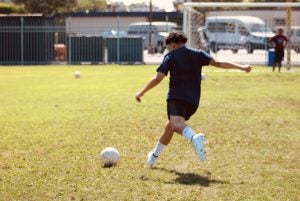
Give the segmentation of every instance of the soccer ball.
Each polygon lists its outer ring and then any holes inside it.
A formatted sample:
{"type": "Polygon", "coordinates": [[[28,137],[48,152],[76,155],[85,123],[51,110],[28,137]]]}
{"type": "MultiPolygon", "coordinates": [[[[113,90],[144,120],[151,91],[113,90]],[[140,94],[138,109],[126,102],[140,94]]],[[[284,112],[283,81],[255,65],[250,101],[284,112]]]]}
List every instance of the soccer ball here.
{"type": "Polygon", "coordinates": [[[201,80],[205,80],[206,76],[203,72],[201,75],[201,80]]]}
{"type": "Polygon", "coordinates": [[[80,72],[78,71],[76,71],[74,75],[75,78],[80,78],[80,72]]]}
{"type": "Polygon", "coordinates": [[[117,165],[120,159],[120,154],[116,148],[112,147],[107,147],[103,149],[100,154],[100,160],[103,167],[111,167],[117,165]]]}

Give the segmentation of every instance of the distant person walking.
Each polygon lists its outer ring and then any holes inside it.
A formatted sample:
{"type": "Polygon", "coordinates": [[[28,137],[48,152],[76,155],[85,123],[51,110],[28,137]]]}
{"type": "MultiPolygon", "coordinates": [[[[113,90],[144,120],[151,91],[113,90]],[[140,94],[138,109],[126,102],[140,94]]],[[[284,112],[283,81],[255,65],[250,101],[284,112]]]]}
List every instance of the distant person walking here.
{"type": "Polygon", "coordinates": [[[288,38],[282,34],[284,33],[284,32],[282,28],[280,28],[277,30],[277,34],[269,40],[270,44],[275,48],[275,52],[273,66],[273,73],[275,70],[276,65],[279,67],[278,72],[282,71],[281,70],[281,62],[283,61],[284,55],[284,50],[286,45],[288,41],[288,38]]]}

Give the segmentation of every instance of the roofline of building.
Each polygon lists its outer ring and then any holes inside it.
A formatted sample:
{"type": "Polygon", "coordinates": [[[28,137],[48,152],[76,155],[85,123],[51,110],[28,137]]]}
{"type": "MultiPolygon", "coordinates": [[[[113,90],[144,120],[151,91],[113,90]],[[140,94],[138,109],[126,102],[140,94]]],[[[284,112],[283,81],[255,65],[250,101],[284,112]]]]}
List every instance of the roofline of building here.
{"type": "MultiPolygon", "coordinates": [[[[57,17],[119,17],[147,17],[149,16],[149,12],[102,12],[88,11],[88,12],[64,13],[54,15],[57,17]]],[[[167,12],[161,11],[163,12],[152,12],[152,16],[155,17],[165,16],[176,17],[182,17],[184,13],[180,12],[167,12]]]]}

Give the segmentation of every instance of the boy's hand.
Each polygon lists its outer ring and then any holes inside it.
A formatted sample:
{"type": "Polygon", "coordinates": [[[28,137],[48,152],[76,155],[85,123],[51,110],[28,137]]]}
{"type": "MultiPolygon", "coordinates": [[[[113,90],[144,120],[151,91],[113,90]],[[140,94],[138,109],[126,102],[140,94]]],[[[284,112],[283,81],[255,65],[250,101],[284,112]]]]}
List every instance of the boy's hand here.
{"type": "Polygon", "coordinates": [[[249,73],[252,69],[252,66],[248,65],[242,65],[242,66],[241,70],[247,72],[245,73],[249,73]]]}
{"type": "Polygon", "coordinates": [[[141,102],[141,98],[144,94],[140,92],[138,92],[137,94],[136,92],[135,98],[137,102],[141,102]]]}

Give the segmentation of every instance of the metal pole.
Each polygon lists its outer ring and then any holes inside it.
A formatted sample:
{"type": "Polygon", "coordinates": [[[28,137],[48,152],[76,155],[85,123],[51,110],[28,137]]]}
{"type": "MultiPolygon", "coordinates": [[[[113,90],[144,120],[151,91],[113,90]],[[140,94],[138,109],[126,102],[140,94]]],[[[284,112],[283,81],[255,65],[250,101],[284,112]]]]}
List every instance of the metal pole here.
{"type": "Polygon", "coordinates": [[[72,64],[71,51],[72,51],[71,44],[71,17],[68,17],[67,23],[68,29],[67,28],[68,32],[68,48],[67,46],[68,50],[68,56],[69,64],[72,64]]]}
{"type": "Polygon", "coordinates": [[[166,26],[166,31],[169,32],[169,16],[167,15],[165,16],[166,26]]]}
{"type": "Polygon", "coordinates": [[[153,53],[152,40],[152,19],[153,15],[152,8],[152,0],[150,0],[150,4],[149,8],[150,6],[149,19],[149,39],[148,43],[149,41],[148,48],[148,53],[153,54],[154,52],[153,53]]]}
{"type": "Polygon", "coordinates": [[[24,20],[23,15],[20,20],[21,22],[21,65],[24,65],[24,20]]]}
{"type": "MultiPolygon", "coordinates": [[[[287,69],[289,70],[291,66],[291,13],[292,9],[291,11],[291,6],[288,6],[287,9],[286,16],[287,20],[286,18],[287,24],[287,35],[289,42],[287,44],[287,69]]],[[[290,3],[291,1],[292,0],[287,0],[287,3],[290,3]]]]}
{"type": "Polygon", "coordinates": [[[265,65],[268,66],[268,52],[269,54],[268,43],[269,43],[268,38],[266,34],[267,34],[267,30],[268,24],[267,26],[268,22],[266,15],[265,18],[265,23],[266,21],[265,26],[265,32],[264,30],[265,34],[264,37],[266,38],[265,45],[265,52],[264,50],[265,58],[265,65]]]}
{"type": "Polygon", "coordinates": [[[190,17],[189,8],[190,7],[184,6],[183,21],[183,32],[187,35],[188,39],[187,43],[185,44],[189,47],[191,46],[190,41],[190,35],[189,33],[190,29],[190,25],[189,21],[190,21],[189,15],[190,17]]]}
{"type": "Polygon", "coordinates": [[[120,31],[119,27],[119,23],[120,19],[118,15],[117,17],[117,63],[120,64],[120,36],[119,31],[120,31]]]}

